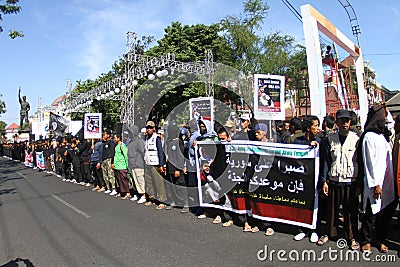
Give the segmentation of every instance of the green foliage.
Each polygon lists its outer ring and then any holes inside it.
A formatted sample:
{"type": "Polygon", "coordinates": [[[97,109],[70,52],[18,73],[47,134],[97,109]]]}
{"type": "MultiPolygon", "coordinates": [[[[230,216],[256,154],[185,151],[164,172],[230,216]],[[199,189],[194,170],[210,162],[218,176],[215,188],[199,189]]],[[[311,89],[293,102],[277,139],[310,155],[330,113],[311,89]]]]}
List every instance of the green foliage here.
{"type": "MultiPolygon", "coordinates": [[[[174,53],[176,61],[185,62],[204,62],[206,56],[205,51],[210,48],[213,52],[213,57],[214,61],[223,62],[229,62],[233,61],[229,48],[223,37],[219,35],[221,29],[219,24],[206,25],[202,24],[190,25],[183,25],[178,22],[174,22],[166,28],[163,38],[158,41],[157,45],[145,52],[145,55],[153,57],[162,56],[168,53],[174,53]]],[[[176,73],[175,71],[174,75],[156,79],[150,83],[141,85],[140,90],[135,92],[135,113],[137,118],[142,118],[142,120],[151,119],[157,121],[164,119],[180,105],[187,102],[191,98],[201,96],[205,96],[205,85],[206,77],[197,76],[189,73],[176,73]],[[150,99],[154,93],[158,96],[154,98],[156,105],[148,107],[148,103],[153,103],[150,99]]],[[[176,113],[176,120],[182,121],[185,113],[176,113]]],[[[183,120],[187,121],[187,117],[183,120]]]]}
{"type": "Polygon", "coordinates": [[[5,129],[7,125],[7,123],[3,121],[0,121],[0,132],[6,131],[5,130],[5,129]]]}
{"type": "MultiPolygon", "coordinates": [[[[172,24],[165,29],[163,38],[156,42],[159,44],[148,50],[145,54],[151,56],[160,56],[169,53],[174,53],[176,60],[183,62],[198,62],[204,61],[206,49],[211,49],[214,54],[214,60],[219,62],[219,56],[224,44],[223,38],[218,34],[220,30],[219,24],[206,25],[202,24],[190,25],[183,25],[179,22],[172,22],[172,24]]],[[[224,54],[220,55],[224,58],[224,54]]]]}
{"type": "Polygon", "coordinates": [[[284,36],[280,35],[277,31],[265,37],[262,43],[262,48],[263,52],[260,56],[261,60],[260,69],[259,71],[262,73],[268,73],[280,75],[285,75],[289,67],[291,53],[293,52],[294,38],[286,35],[284,36]]]}
{"type": "MultiPolygon", "coordinates": [[[[6,0],[4,4],[3,1],[4,0],[0,0],[0,21],[4,20],[3,19],[2,17],[3,15],[12,14],[16,14],[20,12],[21,11],[21,7],[18,5],[19,1],[20,0],[6,0]]],[[[24,35],[22,32],[14,30],[10,30],[9,34],[10,38],[14,39],[18,37],[23,37],[24,35]]],[[[0,26],[0,33],[3,32],[3,29],[1,25],[0,26]]]]}
{"type": "MultiPolygon", "coordinates": [[[[113,129],[115,123],[119,121],[120,111],[120,105],[119,101],[107,100],[102,100],[100,101],[94,100],[90,108],[90,112],[98,113],[102,113],[103,119],[103,127],[109,129],[113,129]]],[[[96,80],[77,81],[77,86],[73,89],[71,93],[72,97],[77,94],[84,93],[96,88],[101,84],[113,79],[116,75],[111,70],[110,72],[101,74],[96,80]]],[[[83,120],[84,113],[80,112],[76,112],[71,114],[71,118],[74,120],[83,120]]],[[[117,66],[117,63],[113,64],[117,66]]]]}
{"type": "Polygon", "coordinates": [[[237,62],[233,62],[233,66],[245,74],[245,75],[255,73],[257,70],[258,60],[260,53],[260,38],[257,34],[257,30],[261,30],[264,18],[268,15],[269,6],[260,0],[248,0],[243,3],[244,13],[240,15],[236,16],[231,15],[224,18],[221,22],[222,32],[224,37],[230,46],[234,58],[237,62]]]}
{"type": "MultiPolygon", "coordinates": [[[[6,105],[5,101],[3,101],[1,98],[0,100],[0,115],[6,112],[6,105]]],[[[0,93],[0,95],[0,99],[2,96],[0,93]]]]}
{"type": "Polygon", "coordinates": [[[13,39],[17,38],[18,37],[24,37],[24,34],[22,32],[14,30],[10,30],[9,35],[10,38],[13,39]]]}

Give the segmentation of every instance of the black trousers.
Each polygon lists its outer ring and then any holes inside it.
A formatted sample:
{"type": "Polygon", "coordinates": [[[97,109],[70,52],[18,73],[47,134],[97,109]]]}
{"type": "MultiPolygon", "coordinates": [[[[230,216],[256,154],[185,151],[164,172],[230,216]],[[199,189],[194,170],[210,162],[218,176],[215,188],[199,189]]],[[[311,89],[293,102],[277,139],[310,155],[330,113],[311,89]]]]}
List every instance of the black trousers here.
{"type": "Polygon", "coordinates": [[[65,159],[62,163],[62,174],[64,178],[70,180],[71,178],[71,170],[70,163],[66,160],[65,159]]]}
{"type": "Polygon", "coordinates": [[[92,182],[90,171],[90,162],[85,162],[81,161],[80,164],[81,177],[81,181],[82,181],[86,183],[92,182]]]}
{"type": "Polygon", "coordinates": [[[55,167],[56,171],[55,169],[57,175],[62,175],[62,165],[63,163],[59,161],[56,161],[55,163],[55,167]]]}
{"type": "Polygon", "coordinates": [[[173,173],[167,173],[166,177],[167,183],[166,181],[165,186],[167,197],[168,203],[175,204],[175,206],[181,207],[188,206],[188,195],[186,186],[185,177],[182,171],[181,171],[179,177],[175,177],[173,173]]]}
{"type": "Polygon", "coordinates": [[[105,183],[103,177],[102,170],[101,168],[97,169],[96,166],[96,164],[91,164],[91,172],[94,178],[94,186],[105,187],[105,183]]]}
{"type": "Polygon", "coordinates": [[[383,244],[387,236],[387,232],[389,223],[393,215],[395,209],[397,205],[397,201],[396,199],[379,212],[375,214],[372,213],[371,205],[369,199],[368,199],[365,213],[363,217],[362,225],[360,231],[360,243],[363,245],[370,243],[374,240],[379,244],[383,244]],[[375,226],[375,232],[373,231],[375,226]]]}
{"type": "Polygon", "coordinates": [[[331,183],[329,187],[328,201],[328,205],[329,211],[327,220],[328,236],[330,237],[334,237],[338,236],[339,228],[339,215],[340,205],[342,205],[343,209],[344,224],[343,228],[344,232],[344,238],[349,239],[358,239],[358,197],[356,193],[357,184],[353,183],[350,185],[336,185],[331,183]]]}
{"type": "Polygon", "coordinates": [[[74,179],[79,183],[83,181],[82,178],[82,174],[81,170],[80,165],[79,163],[75,164],[73,162],[73,167],[74,179]]]}

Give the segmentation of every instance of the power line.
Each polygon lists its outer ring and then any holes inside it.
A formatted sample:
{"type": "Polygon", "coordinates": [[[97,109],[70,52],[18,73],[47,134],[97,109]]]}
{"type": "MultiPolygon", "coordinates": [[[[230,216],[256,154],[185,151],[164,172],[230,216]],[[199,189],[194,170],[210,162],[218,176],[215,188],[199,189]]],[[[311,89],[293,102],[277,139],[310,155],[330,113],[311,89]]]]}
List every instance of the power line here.
{"type": "Polygon", "coordinates": [[[282,0],[282,1],[294,15],[301,23],[302,21],[302,17],[301,15],[293,6],[288,0],[282,0]]]}
{"type": "MultiPolygon", "coordinates": [[[[282,0],[282,1],[286,6],[298,20],[302,23],[302,17],[300,13],[296,9],[289,1],[290,0],[282,0]]],[[[321,41],[325,46],[329,44],[330,42],[331,41],[327,40],[321,36],[321,33],[319,36],[321,41]]]]}
{"type": "Polygon", "coordinates": [[[392,53],[376,53],[362,54],[365,56],[385,56],[396,55],[400,55],[400,52],[396,52],[392,53]]]}

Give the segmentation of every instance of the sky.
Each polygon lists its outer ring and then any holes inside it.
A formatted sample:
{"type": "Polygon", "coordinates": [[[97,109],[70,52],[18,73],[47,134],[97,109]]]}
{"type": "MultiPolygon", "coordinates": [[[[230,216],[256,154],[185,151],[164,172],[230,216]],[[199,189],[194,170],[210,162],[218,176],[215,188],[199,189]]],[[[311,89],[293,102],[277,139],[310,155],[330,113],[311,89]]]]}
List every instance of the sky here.
{"type": "MultiPolygon", "coordinates": [[[[55,1],[45,0],[20,0],[21,12],[15,15],[5,15],[0,23],[5,31],[0,36],[0,98],[6,102],[7,112],[0,115],[0,119],[9,124],[13,122],[19,123],[19,105],[17,96],[19,86],[31,105],[31,116],[37,109],[40,98],[43,106],[49,105],[59,96],[64,94],[68,90],[67,81],[71,81],[73,88],[78,80],[95,79],[101,74],[110,71],[112,64],[126,52],[126,32],[131,31],[136,32],[138,36],[151,35],[157,40],[162,38],[165,28],[175,21],[185,24],[210,24],[218,22],[228,15],[239,15],[243,11],[242,0],[59,0],[55,1]],[[9,29],[16,29],[22,31],[26,37],[11,40],[8,36],[9,29]]],[[[377,73],[377,81],[390,90],[400,90],[400,80],[397,76],[400,69],[400,0],[348,0],[354,9],[357,16],[361,32],[359,38],[364,61],[368,60],[377,73]]],[[[304,37],[302,24],[280,0],[263,0],[270,6],[268,14],[264,21],[260,35],[267,35],[275,31],[295,37],[297,43],[304,44],[304,37]]],[[[351,25],[345,9],[337,0],[289,0],[299,13],[301,5],[310,4],[326,17],[352,41],[358,43],[351,31],[351,25]]]]}

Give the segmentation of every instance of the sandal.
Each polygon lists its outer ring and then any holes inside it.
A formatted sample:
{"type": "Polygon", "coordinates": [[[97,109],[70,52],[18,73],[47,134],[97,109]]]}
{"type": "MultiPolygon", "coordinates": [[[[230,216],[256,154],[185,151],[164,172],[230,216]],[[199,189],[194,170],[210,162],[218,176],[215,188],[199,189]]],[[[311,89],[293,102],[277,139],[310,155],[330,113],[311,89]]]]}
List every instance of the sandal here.
{"type": "Polygon", "coordinates": [[[229,227],[233,225],[233,221],[231,220],[228,221],[222,224],[223,227],[229,227]]]}
{"type": "Polygon", "coordinates": [[[359,250],[360,246],[359,243],[354,240],[356,239],[352,239],[351,242],[351,250],[359,250]]]}
{"type": "Polygon", "coordinates": [[[378,249],[380,249],[378,250],[382,253],[387,253],[389,250],[389,248],[384,244],[380,244],[378,249]]]}
{"type": "Polygon", "coordinates": [[[249,226],[245,226],[243,229],[243,232],[251,232],[252,230],[253,229],[249,226]]]}
{"type": "Polygon", "coordinates": [[[318,247],[319,246],[322,246],[328,242],[329,240],[328,236],[326,235],[322,235],[324,236],[321,236],[317,242],[318,247]]]}
{"type": "Polygon", "coordinates": [[[266,236],[270,236],[274,235],[274,231],[272,227],[271,229],[270,227],[266,229],[265,234],[266,236]]]}
{"type": "Polygon", "coordinates": [[[251,227],[251,232],[254,233],[259,232],[259,228],[256,226],[252,228],[251,227]]]}
{"type": "Polygon", "coordinates": [[[156,208],[156,210],[161,210],[167,207],[166,206],[165,204],[159,204],[156,208]]]}
{"type": "Polygon", "coordinates": [[[222,222],[222,220],[220,216],[219,215],[217,216],[216,217],[213,221],[213,224],[218,224],[222,222]]]}
{"type": "Polygon", "coordinates": [[[361,250],[362,252],[371,251],[371,244],[368,243],[364,245],[361,247],[361,250]]]}

